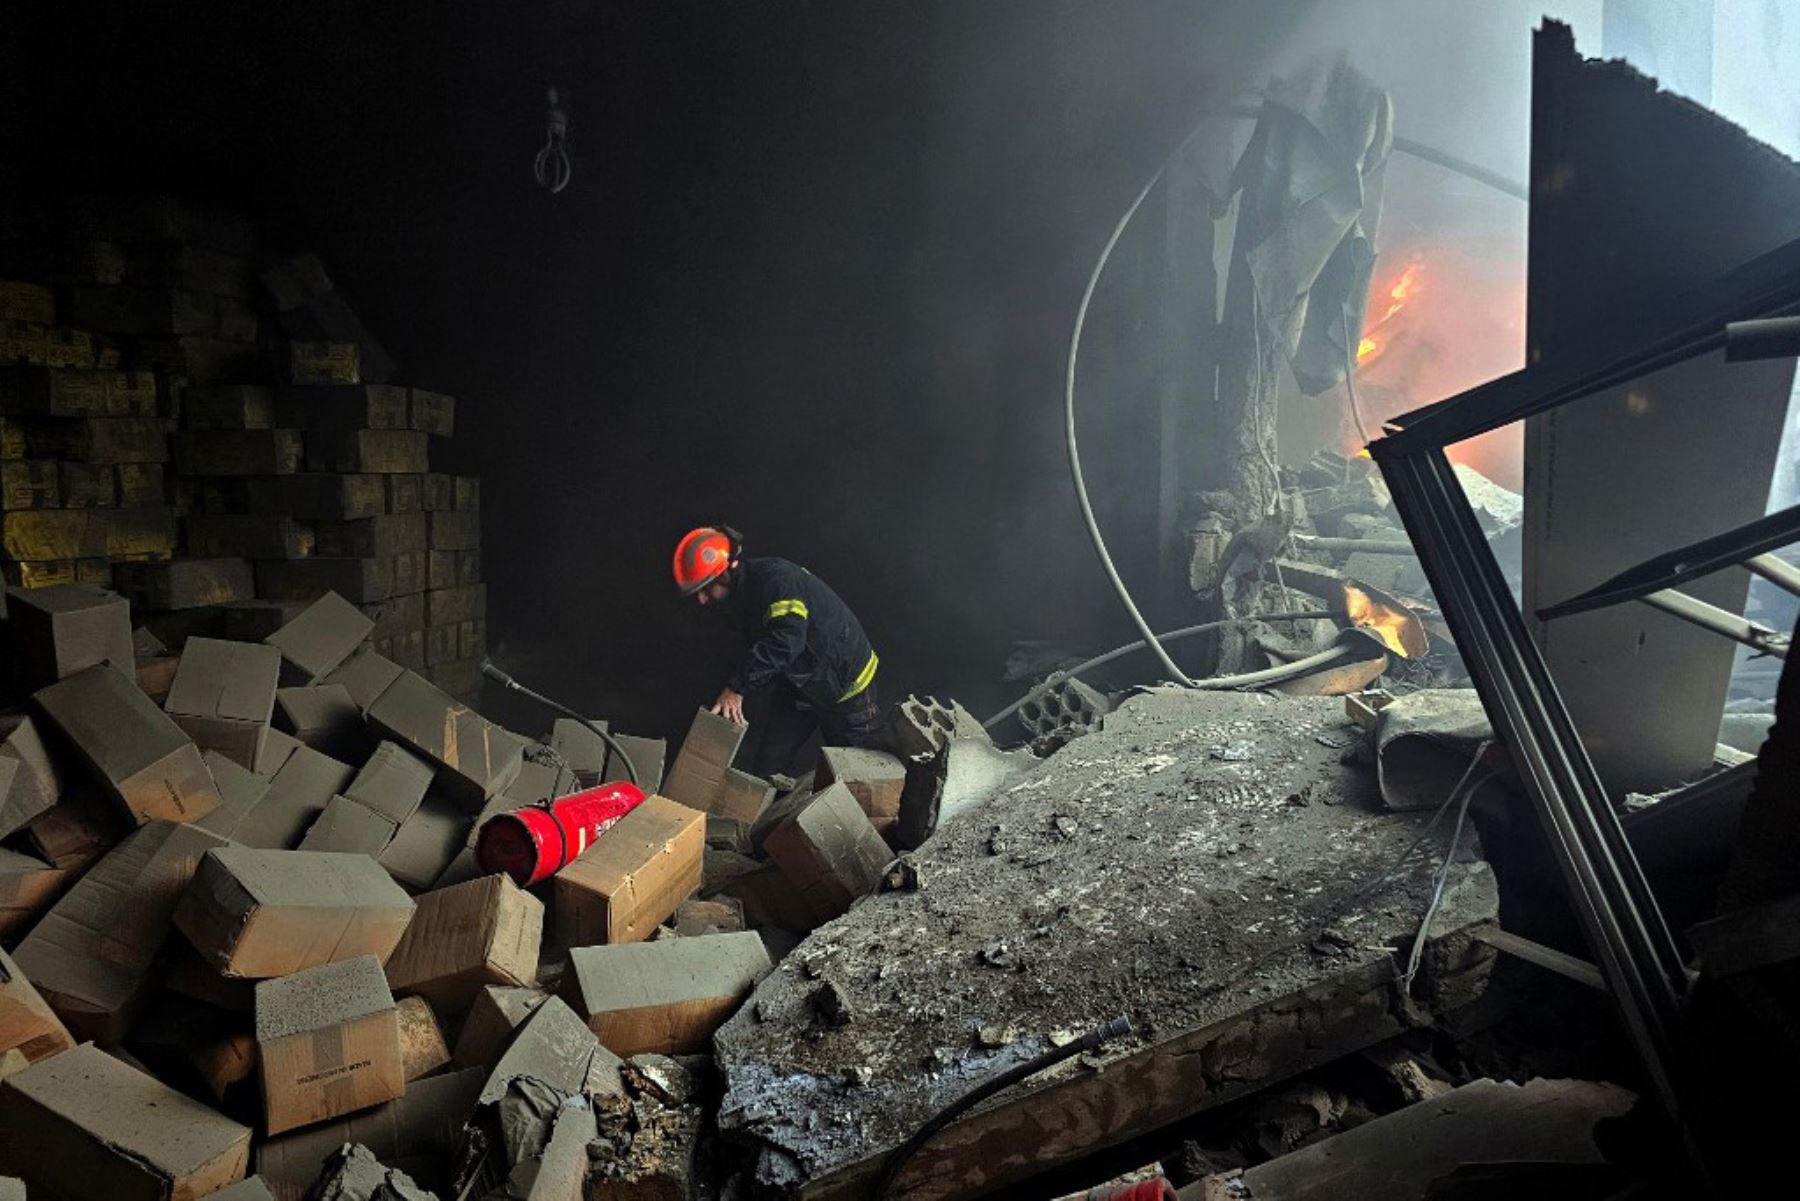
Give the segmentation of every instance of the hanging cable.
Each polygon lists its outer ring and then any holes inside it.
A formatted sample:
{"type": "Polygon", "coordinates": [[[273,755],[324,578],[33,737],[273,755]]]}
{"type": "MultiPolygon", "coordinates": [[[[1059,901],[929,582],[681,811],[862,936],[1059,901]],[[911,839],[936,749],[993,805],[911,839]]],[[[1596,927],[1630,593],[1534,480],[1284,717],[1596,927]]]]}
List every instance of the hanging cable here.
{"type": "Polygon", "coordinates": [[[1409,993],[1419,968],[1431,925],[1441,904],[1450,868],[1454,860],[1471,801],[1492,772],[1476,773],[1492,744],[1491,740],[1485,740],[1478,745],[1466,769],[1446,799],[1446,807],[1460,796],[1460,804],[1456,824],[1441,864],[1435,876],[1433,895],[1416,934],[1409,954],[1406,967],[1400,977],[1400,989],[1403,994],[1409,993]]]}
{"type": "Polygon", "coordinates": [[[1150,192],[1163,177],[1170,165],[1203,127],[1197,124],[1156,170],[1118,221],[1090,274],[1077,311],[1070,342],[1065,383],[1065,436],[1067,453],[1079,507],[1091,541],[1112,586],[1147,646],[1151,648],[1169,676],[1184,686],[1193,687],[1195,682],[1176,665],[1139,610],[1117,570],[1106,547],[1089,499],[1080,464],[1075,415],[1075,387],[1080,340],[1089,306],[1105,267],[1116,244],[1150,192]]]}
{"type": "Polygon", "coordinates": [[[546,119],[546,141],[534,159],[534,172],[537,183],[553,194],[560,193],[570,183],[572,168],[566,147],[567,115],[559,102],[559,94],[554,86],[547,90],[548,111],[546,119]]]}

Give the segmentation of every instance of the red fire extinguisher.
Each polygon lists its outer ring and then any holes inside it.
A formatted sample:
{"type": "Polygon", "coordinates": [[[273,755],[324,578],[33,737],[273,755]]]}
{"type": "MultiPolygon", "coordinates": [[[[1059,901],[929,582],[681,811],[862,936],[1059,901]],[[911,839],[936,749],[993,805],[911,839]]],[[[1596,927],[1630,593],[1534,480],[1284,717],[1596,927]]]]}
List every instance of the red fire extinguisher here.
{"type": "Polygon", "coordinates": [[[615,782],[492,817],[479,830],[475,851],[476,862],[484,873],[504,872],[523,888],[550,877],[592,845],[597,837],[645,799],[643,791],[631,783],[615,782]]]}

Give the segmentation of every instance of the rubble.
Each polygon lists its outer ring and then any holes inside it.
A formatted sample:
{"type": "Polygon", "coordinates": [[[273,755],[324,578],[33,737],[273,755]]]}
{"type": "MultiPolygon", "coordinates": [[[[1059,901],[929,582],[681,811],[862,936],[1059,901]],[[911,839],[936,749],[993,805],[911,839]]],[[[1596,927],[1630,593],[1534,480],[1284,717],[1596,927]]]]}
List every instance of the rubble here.
{"type": "MultiPolygon", "coordinates": [[[[1001,1184],[1390,1035],[1418,1018],[1394,996],[1390,947],[1411,940],[1435,867],[1417,859],[1395,884],[1340,913],[1357,881],[1375,881],[1418,837],[1412,818],[1382,815],[1372,779],[1313,735],[1344,728],[1341,702],[1166,691],[1135,698],[1110,715],[1105,728],[1066,746],[1038,770],[974,808],[910,856],[929,888],[879,894],[814,932],[807,945],[832,949],[816,968],[848,1004],[853,1021],[821,1027],[813,1000],[821,985],[792,957],[758,986],[751,1002],[720,1030],[715,1045],[727,1083],[720,1130],[756,1151],[763,1185],[825,1196],[866,1186],[883,1153],[951,1099],[982,1079],[1122,1010],[1148,1033],[965,1121],[906,1187],[924,1197],[1001,1184]],[[1324,956],[1312,948],[1315,928],[1328,923],[1358,931],[1350,943],[1324,956]],[[1014,1025],[1020,1038],[998,1049],[980,1046],[980,1030],[1014,1025]],[[1228,743],[1247,747],[1245,756],[1219,761],[1210,752],[1228,743]],[[1305,788],[1325,804],[1288,805],[1305,788]]],[[[1495,920],[1494,878],[1478,860],[1453,863],[1448,901],[1433,924],[1432,980],[1421,1004],[1453,1007],[1474,999],[1492,954],[1457,932],[1495,920]]]]}

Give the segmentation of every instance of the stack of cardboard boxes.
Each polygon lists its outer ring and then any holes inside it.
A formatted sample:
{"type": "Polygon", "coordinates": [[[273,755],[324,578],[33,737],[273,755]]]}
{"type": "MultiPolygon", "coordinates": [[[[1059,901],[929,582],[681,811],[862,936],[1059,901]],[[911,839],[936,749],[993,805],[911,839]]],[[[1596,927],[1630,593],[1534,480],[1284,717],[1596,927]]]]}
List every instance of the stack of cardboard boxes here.
{"type": "MultiPolygon", "coordinates": [[[[160,702],[136,682],[131,609],[121,597],[84,585],[8,590],[0,638],[17,706],[0,711],[0,1168],[46,1196],[197,1196],[236,1186],[235,1196],[301,1198],[323,1173],[406,1171],[444,1196],[532,1172],[581,1192],[596,1131],[645,1119],[693,1135],[609,1167],[591,1195],[622,1196],[641,1184],[689,1196],[701,1113],[666,1087],[672,1056],[701,1049],[772,965],[766,946],[731,903],[695,901],[705,874],[707,813],[654,794],[557,875],[528,891],[476,867],[471,849],[478,822],[624,772],[565,728],[536,743],[494,725],[373,646],[374,619],[332,592],[256,642],[191,635],[180,649],[160,702]],[[560,1097],[538,1145],[498,1136],[503,1109],[560,1097]],[[551,738],[568,748],[579,770],[551,749],[551,738]]],[[[670,779],[710,779],[719,745],[697,737],[670,779]]],[[[661,777],[662,744],[630,740],[640,779],[661,777]]]]}
{"type": "Polygon", "coordinates": [[[77,582],[117,588],[132,599],[155,641],[155,657],[181,650],[191,635],[258,641],[329,590],[351,600],[375,621],[376,650],[459,697],[479,691],[487,602],[481,578],[479,482],[430,471],[430,443],[454,433],[456,405],[449,395],[392,382],[396,369],[311,255],[274,260],[260,254],[251,222],[168,199],[84,200],[68,206],[61,269],[54,280],[0,282],[0,575],[22,589],[77,582]]]}

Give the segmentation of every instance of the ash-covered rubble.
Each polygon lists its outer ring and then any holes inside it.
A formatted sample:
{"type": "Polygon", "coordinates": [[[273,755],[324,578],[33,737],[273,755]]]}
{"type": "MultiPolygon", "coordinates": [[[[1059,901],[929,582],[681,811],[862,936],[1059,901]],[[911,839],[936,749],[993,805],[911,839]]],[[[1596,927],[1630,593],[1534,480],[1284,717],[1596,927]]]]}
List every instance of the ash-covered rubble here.
{"type": "Polygon", "coordinates": [[[1358,729],[1347,721],[1342,700],[1160,690],[1128,700],[1096,731],[1064,747],[1034,772],[949,821],[907,859],[901,888],[866,899],[819,929],[769,977],[715,1039],[726,1092],[718,1120],[722,1135],[755,1151],[758,1183],[811,1196],[866,1188],[883,1155],[970,1086],[1125,1013],[1138,1033],[1064,1066],[979,1115],[981,1156],[938,1153],[907,1186],[920,1197],[994,1185],[1114,1140],[1162,1112],[1104,1113],[1077,1087],[1087,1078],[1173,1071],[1188,1092],[1163,1103],[1195,1110],[1474,1001],[1492,957],[1468,935],[1496,918],[1496,883],[1466,834],[1454,857],[1423,970],[1408,994],[1393,979],[1425,911],[1449,831],[1421,839],[1422,817],[1383,813],[1358,729]]]}

